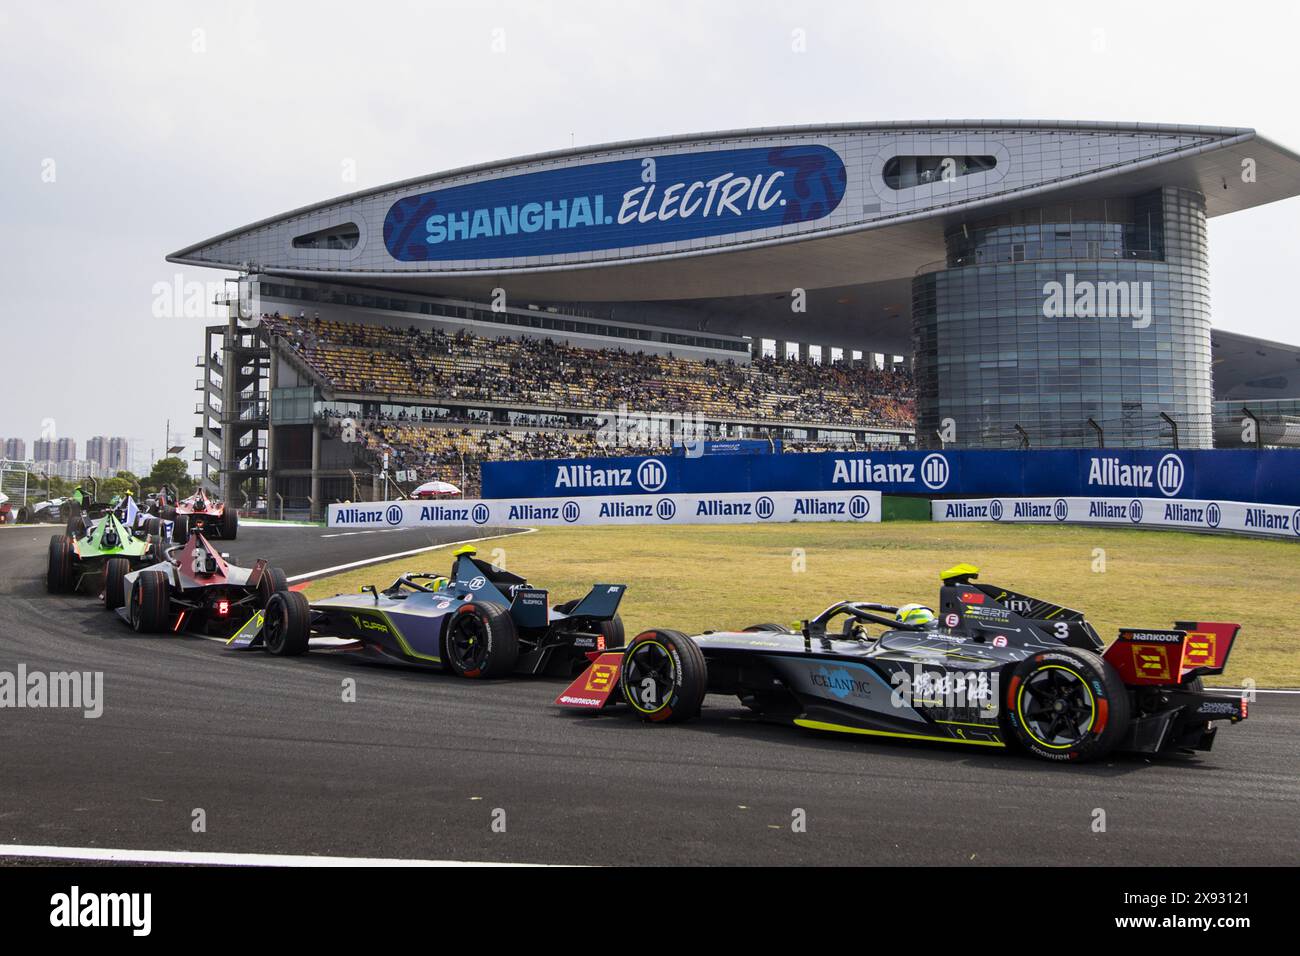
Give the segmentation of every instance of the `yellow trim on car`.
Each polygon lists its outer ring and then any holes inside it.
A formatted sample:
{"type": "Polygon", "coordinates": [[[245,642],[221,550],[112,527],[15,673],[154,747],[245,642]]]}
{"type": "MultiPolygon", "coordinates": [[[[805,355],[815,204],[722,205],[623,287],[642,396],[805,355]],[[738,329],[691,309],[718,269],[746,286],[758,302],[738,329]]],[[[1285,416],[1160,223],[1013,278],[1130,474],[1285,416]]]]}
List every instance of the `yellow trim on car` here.
{"type": "Polygon", "coordinates": [[[894,732],[854,727],[800,718],[795,718],[794,723],[798,726],[810,729],[836,732],[941,742],[953,742],[1004,748],[1005,744],[1000,741],[978,740],[961,737],[948,737],[900,732],[894,732]]]}

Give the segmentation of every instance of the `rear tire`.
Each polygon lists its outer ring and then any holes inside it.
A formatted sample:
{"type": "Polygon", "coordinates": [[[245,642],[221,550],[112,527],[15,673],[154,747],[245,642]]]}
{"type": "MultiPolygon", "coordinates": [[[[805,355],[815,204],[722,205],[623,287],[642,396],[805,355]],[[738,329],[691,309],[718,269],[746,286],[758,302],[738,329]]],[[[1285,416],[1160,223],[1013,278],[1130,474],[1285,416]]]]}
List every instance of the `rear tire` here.
{"type": "Polygon", "coordinates": [[[189,537],[189,516],[177,514],[175,517],[173,524],[172,538],[173,542],[178,544],[185,543],[189,537]]]}
{"type": "Polygon", "coordinates": [[[75,554],[71,537],[64,535],[54,535],[50,538],[47,569],[47,592],[52,593],[61,593],[71,590],[73,583],[73,558],[75,554]]]}
{"type": "Polygon", "coordinates": [[[155,633],[163,631],[166,627],[170,609],[169,583],[166,575],[161,571],[146,571],[141,571],[133,584],[130,609],[130,618],[133,629],[141,633],[155,633]]]}
{"type": "Polygon", "coordinates": [[[513,620],[506,608],[494,604],[474,602],[465,605],[449,617],[443,642],[445,660],[457,676],[474,679],[502,677],[512,673],[518,660],[518,639],[513,620]]]}
{"type": "Polygon", "coordinates": [[[281,568],[267,565],[257,585],[257,591],[260,607],[267,608],[273,596],[277,593],[290,591],[285,573],[281,568]]]}
{"type": "Polygon", "coordinates": [[[223,513],[221,527],[221,535],[224,540],[235,540],[237,535],[238,525],[238,512],[228,505],[227,505],[223,513]]]}
{"type": "Polygon", "coordinates": [[[108,559],[105,565],[103,586],[104,590],[103,597],[105,609],[110,611],[122,607],[126,600],[124,579],[131,569],[130,561],[122,557],[113,557],[108,559]]]}
{"type": "Polygon", "coordinates": [[[598,632],[603,635],[605,642],[605,649],[622,647],[626,641],[624,624],[620,616],[615,614],[613,618],[599,623],[598,632]]]}
{"type": "Polygon", "coordinates": [[[755,624],[745,628],[743,633],[766,632],[773,632],[787,634],[792,634],[793,632],[790,628],[782,624],[770,623],[764,623],[760,624],[755,624]]]}
{"type": "Polygon", "coordinates": [[[264,611],[263,646],[267,653],[277,656],[300,656],[309,650],[310,623],[310,605],[300,592],[283,591],[274,593],[264,611]]]}
{"type": "Polygon", "coordinates": [[[625,700],[642,719],[653,722],[682,722],[698,716],[707,690],[708,674],[707,663],[698,645],[680,631],[653,629],[638,634],[628,645],[620,673],[620,685],[625,700]]]}
{"type": "Polygon", "coordinates": [[[1130,723],[1129,693],[1118,673],[1097,655],[1085,650],[1065,648],[1035,655],[1010,668],[1000,718],[1006,739],[1045,760],[1083,762],[1106,757],[1126,734],[1130,723]]]}

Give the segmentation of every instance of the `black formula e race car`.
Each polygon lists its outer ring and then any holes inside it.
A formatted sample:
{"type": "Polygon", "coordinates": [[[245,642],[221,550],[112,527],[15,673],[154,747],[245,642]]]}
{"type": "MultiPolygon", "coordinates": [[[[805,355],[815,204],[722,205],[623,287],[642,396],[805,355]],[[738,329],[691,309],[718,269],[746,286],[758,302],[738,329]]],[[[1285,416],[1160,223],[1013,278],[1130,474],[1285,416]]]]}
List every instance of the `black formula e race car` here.
{"type": "Polygon", "coordinates": [[[1210,750],[1217,731],[1212,721],[1246,719],[1248,701],[1232,693],[1206,693],[1200,678],[1222,673],[1240,625],[1227,623],[1180,622],[1172,629],[1123,628],[1108,647],[1080,612],[977,580],[977,568],[961,564],[943,574],[937,615],[926,623],[900,623],[896,606],[866,602],[839,602],[803,624],[799,634],[779,625],[756,625],[741,631],[709,632],[694,636],[657,628],[640,633],[623,648],[589,655],[593,663],[555,701],[562,707],[600,711],[620,702],[647,721],[681,721],[697,716],[706,693],[734,695],[763,718],[817,730],[964,744],[988,748],[1014,747],[1051,761],[1085,761],[1119,750],[1153,754],[1177,750],[1210,750]]]}
{"type": "MultiPolygon", "coordinates": [[[[355,651],[367,657],[442,669],[467,678],[501,677],[513,672],[571,677],[587,664],[586,654],[623,645],[625,632],[617,611],[626,585],[596,584],[584,598],[550,607],[547,591],[530,586],[526,579],[478,558],[472,545],[456,550],[450,576],[425,573],[403,575],[384,591],[369,585],[357,594],[342,594],[311,603],[310,637],[344,639],[329,648],[336,651],[355,651]]],[[[261,647],[275,655],[296,655],[309,650],[306,635],[287,640],[279,632],[262,630],[254,620],[228,642],[236,648],[261,647]]]]}

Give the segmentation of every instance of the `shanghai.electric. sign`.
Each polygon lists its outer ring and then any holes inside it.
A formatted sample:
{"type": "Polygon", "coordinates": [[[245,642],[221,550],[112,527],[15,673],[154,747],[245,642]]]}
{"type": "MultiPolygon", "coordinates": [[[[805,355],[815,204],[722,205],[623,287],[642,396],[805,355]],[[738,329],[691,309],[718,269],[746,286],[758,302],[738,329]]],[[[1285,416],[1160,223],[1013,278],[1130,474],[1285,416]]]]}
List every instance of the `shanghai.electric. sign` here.
{"type": "Polygon", "coordinates": [[[843,197],[846,183],[845,166],[836,152],[824,146],[804,145],[673,154],[565,167],[445,188],[402,198],[390,207],[384,223],[385,246],[395,259],[406,262],[517,258],[635,247],[746,232],[822,219],[836,209],[843,197]]]}

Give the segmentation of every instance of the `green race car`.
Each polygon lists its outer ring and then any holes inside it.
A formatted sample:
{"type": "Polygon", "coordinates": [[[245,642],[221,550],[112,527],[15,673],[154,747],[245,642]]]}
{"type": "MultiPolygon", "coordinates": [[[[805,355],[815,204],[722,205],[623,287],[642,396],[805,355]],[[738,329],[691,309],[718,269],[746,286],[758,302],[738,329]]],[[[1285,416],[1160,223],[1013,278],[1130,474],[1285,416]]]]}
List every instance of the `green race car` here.
{"type": "Polygon", "coordinates": [[[48,546],[47,589],[51,594],[78,590],[88,578],[104,576],[106,560],[112,557],[125,557],[133,568],[157,563],[163,559],[163,544],[156,519],[139,528],[129,528],[116,511],[110,510],[92,521],[82,517],[69,522],[69,533],[53,535],[48,546]]]}

